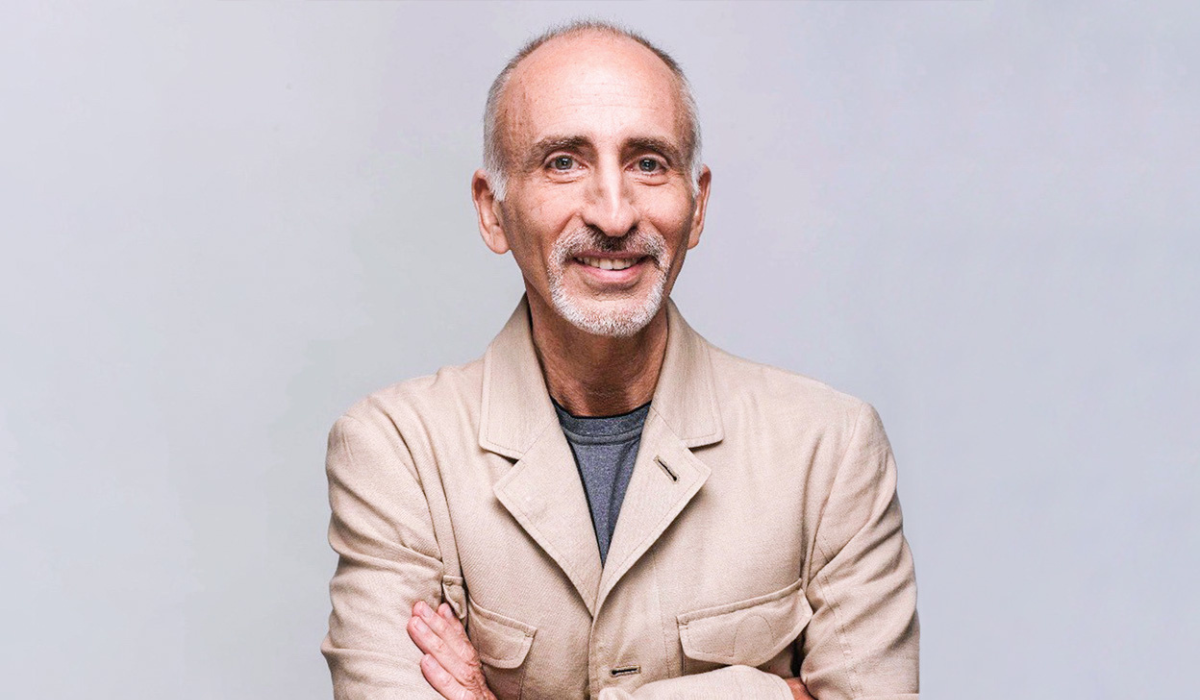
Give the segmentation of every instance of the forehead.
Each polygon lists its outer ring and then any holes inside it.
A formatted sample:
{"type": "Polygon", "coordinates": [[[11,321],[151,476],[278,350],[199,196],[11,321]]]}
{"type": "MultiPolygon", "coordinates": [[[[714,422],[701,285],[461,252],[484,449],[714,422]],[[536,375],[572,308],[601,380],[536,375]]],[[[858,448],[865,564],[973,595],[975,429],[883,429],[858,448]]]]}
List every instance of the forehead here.
{"type": "Polygon", "coordinates": [[[547,136],[583,136],[598,142],[614,139],[649,136],[682,144],[686,120],[678,79],[661,59],[647,48],[629,38],[589,32],[553,39],[532,52],[514,70],[503,95],[501,108],[510,145],[519,149],[547,136]]]}

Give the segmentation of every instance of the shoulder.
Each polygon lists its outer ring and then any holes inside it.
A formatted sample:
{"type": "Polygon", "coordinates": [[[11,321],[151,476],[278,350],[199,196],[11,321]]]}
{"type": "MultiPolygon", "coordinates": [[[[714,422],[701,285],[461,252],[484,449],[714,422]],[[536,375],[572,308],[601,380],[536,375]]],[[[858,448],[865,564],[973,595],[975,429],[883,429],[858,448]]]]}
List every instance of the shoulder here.
{"type": "Polygon", "coordinates": [[[738,357],[710,345],[715,387],[727,445],[733,449],[755,454],[757,463],[784,466],[802,463],[809,476],[806,483],[811,492],[829,494],[837,478],[861,479],[874,484],[892,464],[891,446],[878,413],[871,404],[805,375],[738,357]]]}
{"type": "Polygon", "coordinates": [[[445,423],[447,419],[467,419],[468,422],[477,415],[482,388],[483,362],[481,358],[465,364],[444,366],[432,374],[407,379],[379,389],[358,400],[344,413],[339,422],[349,421],[371,427],[389,429],[389,432],[445,423]]]}
{"type": "Polygon", "coordinates": [[[850,436],[860,424],[878,425],[879,420],[874,408],[863,400],[806,375],[740,357],[709,344],[715,387],[723,414],[728,418],[752,417],[756,420],[786,423],[792,426],[802,426],[850,436]]]}

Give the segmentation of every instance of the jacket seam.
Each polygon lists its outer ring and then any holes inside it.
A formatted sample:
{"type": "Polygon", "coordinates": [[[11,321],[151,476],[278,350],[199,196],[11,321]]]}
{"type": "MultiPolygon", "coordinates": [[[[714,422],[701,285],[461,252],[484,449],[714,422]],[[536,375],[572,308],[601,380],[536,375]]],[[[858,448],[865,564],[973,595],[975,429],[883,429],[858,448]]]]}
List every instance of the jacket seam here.
{"type": "Polygon", "coordinates": [[[828,604],[835,618],[839,644],[842,649],[847,675],[853,692],[856,697],[862,694],[853,653],[847,640],[845,628],[836,595],[832,595],[834,588],[829,581],[828,566],[836,555],[832,550],[832,546],[821,529],[820,524],[824,520],[825,508],[832,499],[832,493],[842,473],[853,443],[858,434],[866,404],[864,402],[859,405],[854,424],[839,462],[830,491],[830,496],[823,506],[816,536],[816,542],[826,560],[820,571],[815,576],[815,581],[827,592],[828,604]]]}

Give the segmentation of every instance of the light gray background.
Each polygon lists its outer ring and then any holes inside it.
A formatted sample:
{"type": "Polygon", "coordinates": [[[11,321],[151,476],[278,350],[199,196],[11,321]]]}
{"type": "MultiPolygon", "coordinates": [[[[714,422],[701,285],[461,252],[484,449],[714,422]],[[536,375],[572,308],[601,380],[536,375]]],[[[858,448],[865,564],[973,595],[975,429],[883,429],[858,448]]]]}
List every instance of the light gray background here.
{"type": "Polygon", "coordinates": [[[715,187],[705,237],[689,258],[674,297],[697,330],[732,352],[815,376],[877,405],[893,441],[920,589],[926,699],[1196,697],[1195,656],[1199,648],[1200,360],[1200,187],[1200,15],[1191,2],[664,4],[134,3],[4,2],[0,21],[0,695],[16,698],[329,698],[328,673],[319,654],[334,558],[327,545],[323,457],[328,426],[356,398],[385,384],[479,356],[521,292],[516,267],[479,243],[467,183],[479,160],[479,117],[489,80],[524,39],[554,21],[587,14],[626,21],[675,53],[695,81],[715,187]]]}

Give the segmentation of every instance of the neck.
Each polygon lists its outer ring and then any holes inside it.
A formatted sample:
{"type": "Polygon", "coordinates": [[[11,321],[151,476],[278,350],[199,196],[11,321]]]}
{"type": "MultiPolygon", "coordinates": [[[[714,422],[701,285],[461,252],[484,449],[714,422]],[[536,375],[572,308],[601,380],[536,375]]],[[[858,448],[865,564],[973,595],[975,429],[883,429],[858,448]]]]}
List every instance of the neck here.
{"type": "Polygon", "coordinates": [[[563,318],[538,295],[528,294],[534,344],[551,397],[572,414],[578,416],[610,416],[628,412],[650,401],[656,387],[666,349],[667,327],[665,302],[647,326],[632,336],[620,338],[594,335],[581,330],[563,318]]]}

